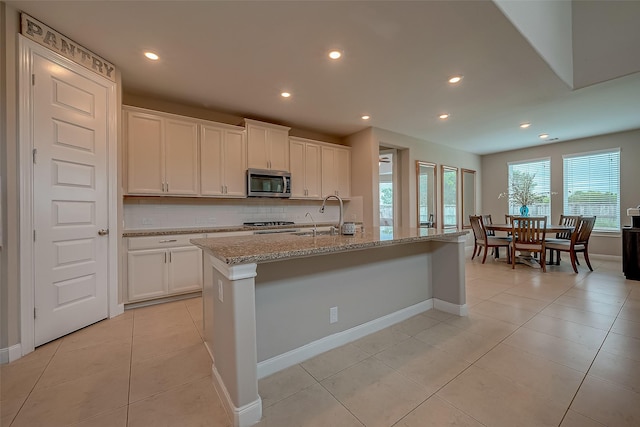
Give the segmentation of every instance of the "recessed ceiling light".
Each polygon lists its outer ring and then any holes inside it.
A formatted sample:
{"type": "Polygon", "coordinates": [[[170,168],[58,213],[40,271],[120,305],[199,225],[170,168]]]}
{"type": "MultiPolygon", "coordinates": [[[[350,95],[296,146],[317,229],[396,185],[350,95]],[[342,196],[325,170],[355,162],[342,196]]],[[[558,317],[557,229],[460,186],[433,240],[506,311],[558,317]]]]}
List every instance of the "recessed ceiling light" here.
{"type": "Polygon", "coordinates": [[[448,113],[442,113],[444,114],[440,114],[438,117],[443,120],[448,119],[451,115],[448,113]]]}
{"type": "Polygon", "coordinates": [[[541,139],[545,139],[549,138],[549,134],[543,133],[544,134],[540,134],[539,137],[541,139]]]}
{"type": "Polygon", "coordinates": [[[525,129],[531,126],[531,123],[527,122],[520,124],[520,128],[525,129]]]}
{"type": "Polygon", "coordinates": [[[461,75],[456,75],[451,77],[450,77],[448,81],[449,83],[454,84],[459,83],[463,78],[463,76],[461,75]]]}
{"type": "Polygon", "coordinates": [[[364,120],[369,120],[370,118],[370,116],[368,115],[363,115],[361,118],[364,120]]]}
{"type": "Polygon", "coordinates": [[[332,59],[337,59],[341,58],[342,54],[343,53],[337,50],[333,50],[329,52],[328,56],[332,59]]]}
{"type": "Polygon", "coordinates": [[[155,60],[154,61],[159,59],[159,57],[156,53],[148,51],[144,53],[144,56],[151,60],[155,60]]]}
{"type": "Polygon", "coordinates": [[[287,98],[291,97],[291,93],[287,92],[282,92],[281,95],[283,98],[287,98]]]}

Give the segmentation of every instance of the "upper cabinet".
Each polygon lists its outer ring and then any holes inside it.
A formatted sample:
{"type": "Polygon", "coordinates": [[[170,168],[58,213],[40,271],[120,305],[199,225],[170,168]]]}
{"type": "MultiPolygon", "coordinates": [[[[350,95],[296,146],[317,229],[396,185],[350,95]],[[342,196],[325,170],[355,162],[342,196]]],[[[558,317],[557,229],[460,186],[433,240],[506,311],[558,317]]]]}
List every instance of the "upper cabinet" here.
{"type": "Polygon", "coordinates": [[[149,194],[194,196],[199,194],[198,159],[198,134],[196,121],[148,111],[140,109],[128,107],[123,109],[124,113],[125,140],[127,156],[127,194],[149,194]]]}
{"type": "Polygon", "coordinates": [[[321,184],[322,180],[321,159],[321,145],[313,141],[300,138],[290,137],[290,146],[291,198],[310,199],[319,199],[322,197],[321,184]]]}
{"type": "Polygon", "coordinates": [[[200,128],[200,177],[201,195],[206,196],[235,197],[246,197],[246,162],[247,156],[245,132],[243,128],[222,125],[202,124],[200,128]]]}
{"type": "Polygon", "coordinates": [[[247,134],[248,168],[265,169],[289,171],[290,166],[289,157],[289,138],[288,134],[290,128],[282,126],[261,122],[249,119],[245,119],[245,123],[247,134]]]}
{"type": "Polygon", "coordinates": [[[322,145],[322,196],[335,195],[345,199],[351,197],[351,151],[349,147],[335,146],[326,146],[322,145]]]}

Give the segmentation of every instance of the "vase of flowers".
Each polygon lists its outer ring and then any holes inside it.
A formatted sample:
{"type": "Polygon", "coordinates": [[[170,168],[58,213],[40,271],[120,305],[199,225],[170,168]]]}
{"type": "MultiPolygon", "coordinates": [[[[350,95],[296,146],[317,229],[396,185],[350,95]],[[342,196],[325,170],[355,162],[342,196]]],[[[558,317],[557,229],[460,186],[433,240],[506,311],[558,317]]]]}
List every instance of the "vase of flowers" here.
{"type": "Polygon", "coordinates": [[[508,197],[511,205],[516,207],[520,207],[520,216],[529,216],[529,208],[531,205],[544,199],[545,194],[537,193],[534,191],[536,184],[534,180],[535,174],[526,173],[526,172],[513,171],[513,172],[509,185],[510,191],[499,194],[498,198],[508,197]]]}

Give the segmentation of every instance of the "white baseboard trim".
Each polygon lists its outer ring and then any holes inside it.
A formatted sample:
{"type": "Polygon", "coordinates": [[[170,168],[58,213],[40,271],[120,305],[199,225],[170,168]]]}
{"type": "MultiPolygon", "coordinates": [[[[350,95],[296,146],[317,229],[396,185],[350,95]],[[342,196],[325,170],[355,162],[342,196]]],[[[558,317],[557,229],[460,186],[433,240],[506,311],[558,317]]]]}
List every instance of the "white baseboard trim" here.
{"type": "Polygon", "coordinates": [[[249,427],[259,422],[262,417],[262,404],[260,396],[254,401],[242,407],[235,407],[221,378],[214,364],[212,364],[212,380],[215,388],[229,417],[232,422],[234,427],[249,427]]]}
{"type": "Polygon", "coordinates": [[[433,298],[403,309],[371,321],[317,340],[287,352],[258,363],[257,370],[258,379],[263,378],[332,349],[339,347],[360,338],[383,329],[397,323],[424,312],[434,307],[433,298]]]}
{"type": "Polygon", "coordinates": [[[438,310],[460,316],[468,316],[468,308],[466,304],[461,305],[455,304],[445,301],[434,298],[434,308],[438,310]]]}
{"type": "Polygon", "coordinates": [[[0,364],[4,364],[12,362],[22,357],[22,353],[21,344],[15,344],[15,345],[5,348],[0,349],[0,364]]]}

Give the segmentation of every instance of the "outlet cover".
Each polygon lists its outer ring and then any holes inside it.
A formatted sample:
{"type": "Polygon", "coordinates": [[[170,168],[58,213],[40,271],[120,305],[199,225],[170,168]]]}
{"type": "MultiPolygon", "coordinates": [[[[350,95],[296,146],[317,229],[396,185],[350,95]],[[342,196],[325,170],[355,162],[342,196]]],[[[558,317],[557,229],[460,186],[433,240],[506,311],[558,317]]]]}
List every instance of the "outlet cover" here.
{"type": "Polygon", "coordinates": [[[338,320],[338,308],[337,306],[335,307],[331,307],[330,310],[330,323],[336,323],[338,320]]]}
{"type": "Polygon", "coordinates": [[[142,225],[153,225],[153,219],[151,218],[142,218],[141,223],[142,221],[142,225]]]}

